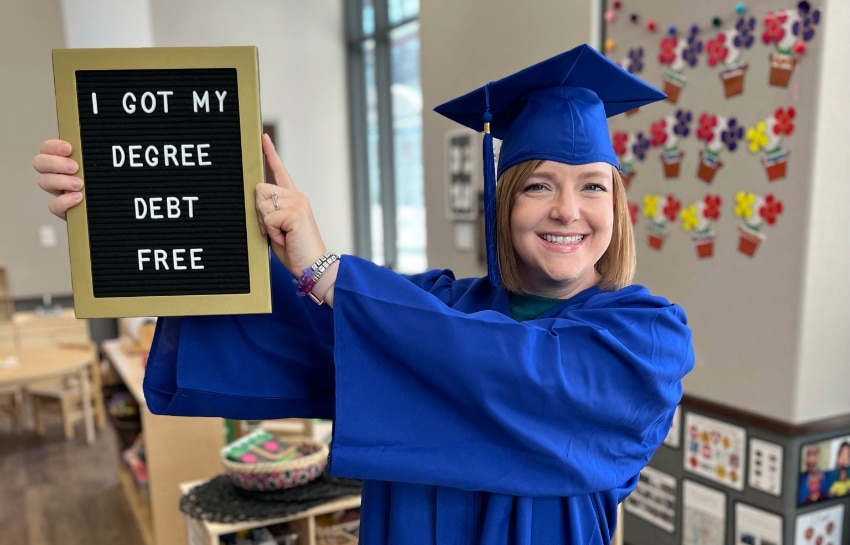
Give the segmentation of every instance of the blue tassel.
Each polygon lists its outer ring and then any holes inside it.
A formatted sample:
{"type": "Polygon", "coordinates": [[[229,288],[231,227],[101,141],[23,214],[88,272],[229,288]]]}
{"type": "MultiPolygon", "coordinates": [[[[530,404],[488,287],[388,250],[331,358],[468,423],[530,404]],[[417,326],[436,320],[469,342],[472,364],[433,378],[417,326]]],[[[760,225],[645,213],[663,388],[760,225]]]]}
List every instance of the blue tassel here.
{"type": "Polygon", "coordinates": [[[484,114],[483,163],[484,195],[485,239],[489,283],[495,288],[501,287],[501,281],[498,263],[496,245],[496,182],[494,157],[492,137],[489,126],[492,119],[489,101],[489,83],[485,87],[485,102],[486,110],[484,114]]]}

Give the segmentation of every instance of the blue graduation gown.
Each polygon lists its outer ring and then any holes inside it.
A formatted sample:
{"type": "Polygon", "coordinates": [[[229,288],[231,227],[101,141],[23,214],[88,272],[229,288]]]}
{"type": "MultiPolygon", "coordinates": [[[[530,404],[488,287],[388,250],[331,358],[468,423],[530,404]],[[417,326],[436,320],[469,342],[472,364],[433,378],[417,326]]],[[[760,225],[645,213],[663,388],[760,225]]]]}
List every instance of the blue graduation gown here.
{"type": "Polygon", "coordinates": [[[255,419],[298,417],[334,418],[330,473],[364,480],[360,543],[367,545],[400,544],[408,545],[483,544],[490,545],[607,544],[616,525],[616,507],[635,486],[640,471],[666,436],[681,395],[681,379],[693,366],[691,335],[682,309],[636,285],[612,292],[588,289],[533,320],[520,323],[510,318],[507,292],[492,289],[485,279],[456,280],[449,271],[433,271],[408,278],[353,256],[344,256],[337,276],[333,310],[295,296],[290,274],[273,258],[273,314],[160,318],[146,371],[145,394],[150,410],[157,414],[255,419]]]}

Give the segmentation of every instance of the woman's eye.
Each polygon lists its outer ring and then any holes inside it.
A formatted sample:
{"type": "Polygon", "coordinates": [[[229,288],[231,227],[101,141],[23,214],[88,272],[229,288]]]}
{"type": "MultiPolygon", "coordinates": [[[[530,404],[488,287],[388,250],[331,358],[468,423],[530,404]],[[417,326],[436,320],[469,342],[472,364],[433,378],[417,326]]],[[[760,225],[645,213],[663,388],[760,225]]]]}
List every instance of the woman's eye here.
{"type": "Polygon", "coordinates": [[[531,183],[524,188],[524,191],[529,192],[537,191],[541,191],[546,189],[545,185],[541,183],[531,183]]]}
{"type": "Polygon", "coordinates": [[[601,184],[593,183],[591,183],[584,186],[586,190],[603,192],[607,190],[605,186],[601,184]]]}

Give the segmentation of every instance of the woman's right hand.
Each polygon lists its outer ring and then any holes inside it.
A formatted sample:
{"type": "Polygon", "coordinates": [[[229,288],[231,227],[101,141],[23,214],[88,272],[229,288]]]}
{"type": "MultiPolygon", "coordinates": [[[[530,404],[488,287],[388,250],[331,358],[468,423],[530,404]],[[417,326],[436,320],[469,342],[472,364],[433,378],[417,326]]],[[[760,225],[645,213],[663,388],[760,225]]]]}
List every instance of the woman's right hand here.
{"type": "Polygon", "coordinates": [[[77,162],[69,158],[72,152],[72,147],[69,142],[61,140],[48,140],[41,144],[39,154],[33,159],[33,167],[39,173],[38,184],[42,189],[55,197],[48,205],[50,212],[64,220],[68,210],[82,201],[82,193],[83,181],[75,175],[79,168],[77,162]]]}

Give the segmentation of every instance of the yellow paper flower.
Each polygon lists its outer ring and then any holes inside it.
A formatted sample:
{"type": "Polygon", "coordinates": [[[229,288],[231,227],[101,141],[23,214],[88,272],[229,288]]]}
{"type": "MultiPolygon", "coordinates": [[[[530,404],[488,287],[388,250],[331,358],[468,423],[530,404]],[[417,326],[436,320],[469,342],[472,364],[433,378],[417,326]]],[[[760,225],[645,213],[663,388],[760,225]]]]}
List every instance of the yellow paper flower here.
{"type": "Polygon", "coordinates": [[[697,227],[700,223],[699,211],[697,204],[692,204],[682,210],[680,214],[684,231],[690,231],[697,227]]]}
{"type": "Polygon", "coordinates": [[[643,200],[644,202],[643,215],[650,218],[656,217],[658,214],[658,208],[660,201],[660,196],[652,194],[645,194],[643,200]]]}
{"type": "Polygon", "coordinates": [[[736,216],[745,219],[752,218],[754,206],[756,201],[756,195],[751,192],[739,191],[736,195],[735,200],[736,204],[735,205],[734,212],[736,216]]]}
{"type": "Polygon", "coordinates": [[[767,146],[769,139],[769,135],[767,134],[766,125],[763,121],[759,121],[754,127],[750,127],[747,129],[745,137],[749,143],[748,148],[751,154],[755,154],[767,146]]]}

